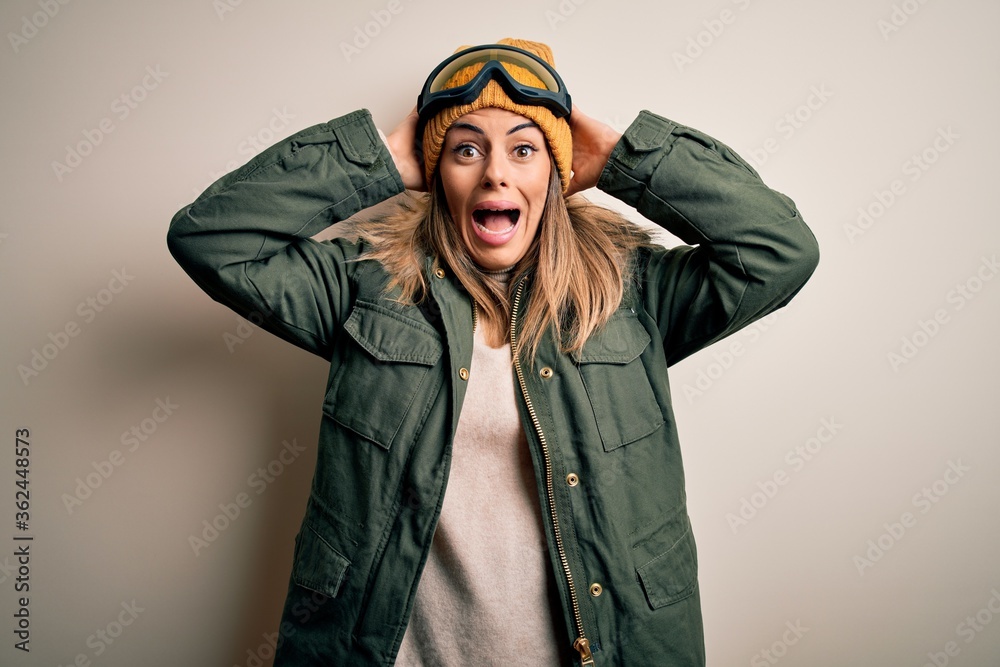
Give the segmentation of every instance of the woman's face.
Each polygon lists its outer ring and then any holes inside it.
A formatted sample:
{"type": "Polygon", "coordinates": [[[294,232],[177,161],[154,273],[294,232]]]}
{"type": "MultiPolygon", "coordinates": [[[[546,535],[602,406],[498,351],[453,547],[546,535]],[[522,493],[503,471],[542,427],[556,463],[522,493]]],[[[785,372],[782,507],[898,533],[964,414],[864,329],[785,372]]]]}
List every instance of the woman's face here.
{"type": "Polygon", "coordinates": [[[486,108],[463,115],[447,131],[439,163],[440,174],[450,213],[472,260],[483,269],[496,270],[511,267],[524,256],[537,233],[547,194],[551,167],[545,136],[539,127],[530,119],[503,109],[486,108]]]}

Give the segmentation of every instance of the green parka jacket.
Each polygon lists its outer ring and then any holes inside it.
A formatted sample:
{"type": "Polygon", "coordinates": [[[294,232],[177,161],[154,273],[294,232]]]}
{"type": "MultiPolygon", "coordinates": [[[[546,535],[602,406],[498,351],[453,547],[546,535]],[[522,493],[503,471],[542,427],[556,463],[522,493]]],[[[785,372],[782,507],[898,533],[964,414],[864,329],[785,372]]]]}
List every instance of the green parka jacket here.
{"type": "MultiPolygon", "coordinates": [[[[293,565],[275,664],[279,667],[393,665],[446,490],[452,442],[464,396],[473,348],[473,309],[466,292],[444,267],[427,258],[430,298],[415,306],[400,305],[384,292],[388,276],[379,263],[357,259],[364,246],[343,239],[321,242],[309,239],[332,224],[403,191],[402,181],[366,109],[301,131],[265,150],[243,167],[221,178],[173,218],[167,242],[176,260],[209,295],[276,334],[331,361],[322,414],[317,466],[303,523],[295,542],[293,565]]],[[[705,663],[695,544],[686,507],[684,479],[666,367],[786,304],[813,272],[818,260],[818,245],[789,198],[764,186],[755,171],[728,147],[699,132],[643,110],[615,148],[597,186],[691,245],[639,251],[637,280],[611,321],[576,355],[562,354],[550,336],[542,341],[533,366],[519,365],[513,374],[522,398],[519,408],[535,468],[552,568],[558,580],[565,626],[584,663],[600,666],[693,666],[705,663]]],[[[517,287],[513,330],[531,295],[530,276],[517,287]]],[[[498,664],[531,664],[531,656],[510,655],[497,645],[498,664]]]]}

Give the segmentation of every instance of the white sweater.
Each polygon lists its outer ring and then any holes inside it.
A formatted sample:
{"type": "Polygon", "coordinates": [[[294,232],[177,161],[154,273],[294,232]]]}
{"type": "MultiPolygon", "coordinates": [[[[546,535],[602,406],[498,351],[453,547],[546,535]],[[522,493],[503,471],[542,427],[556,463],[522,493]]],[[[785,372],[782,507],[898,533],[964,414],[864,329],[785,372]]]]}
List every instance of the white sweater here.
{"type": "Polygon", "coordinates": [[[516,407],[516,381],[513,376],[510,345],[497,349],[488,347],[480,326],[474,336],[475,342],[466,395],[455,437],[451,467],[440,519],[416,595],[412,614],[395,664],[404,667],[459,667],[489,665],[551,666],[568,663],[558,658],[569,646],[559,625],[561,613],[554,577],[546,549],[540,507],[531,458],[516,407]]]}

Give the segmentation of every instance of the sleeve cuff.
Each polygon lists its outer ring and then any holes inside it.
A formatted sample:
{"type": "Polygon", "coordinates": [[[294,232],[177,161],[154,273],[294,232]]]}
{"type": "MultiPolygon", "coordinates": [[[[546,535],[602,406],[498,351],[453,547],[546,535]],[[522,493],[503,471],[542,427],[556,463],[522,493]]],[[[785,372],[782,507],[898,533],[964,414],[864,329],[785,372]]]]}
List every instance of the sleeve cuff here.
{"type": "Polygon", "coordinates": [[[378,203],[405,190],[403,183],[390,152],[384,135],[375,125],[368,109],[363,109],[329,123],[336,139],[347,160],[362,169],[351,177],[360,179],[356,186],[362,209],[378,203]],[[388,178],[371,180],[371,175],[378,166],[380,161],[388,178]],[[377,134],[381,139],[381,143],[374,138],[377,134]]]}
{"type": "Polygon", "coordinates": [[[676,137],[675,130],[678,124],[644,109],[627,129],[615,147],[597,183],[599,189],[619,199],[629,205],[635,207],[661,160],[668,155],[676,137]]]}

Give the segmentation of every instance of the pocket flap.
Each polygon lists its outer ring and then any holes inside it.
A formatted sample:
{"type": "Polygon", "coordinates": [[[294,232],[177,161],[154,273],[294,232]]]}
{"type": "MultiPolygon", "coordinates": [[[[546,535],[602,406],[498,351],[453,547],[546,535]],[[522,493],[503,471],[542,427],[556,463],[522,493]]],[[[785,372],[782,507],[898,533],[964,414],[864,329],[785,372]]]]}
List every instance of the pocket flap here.
{"type": "Polygon", "coordinates": [[[637,573],[651,608],[656,609],[675,603],[693,594],[697,584],[697,554],[693,535],[689,526],[679,540],[669,549],[637,569],[637,573]]]}
{"type": "Polygon", "coordinates": [[[310,526],[304,525],[298,537],[293,568],[293,579],[297,585],[317,592],[328,597],[336,597],[350,563],[348,559],[337,551],[310,526]]]}
{"type": "Polygon", "coordinates": [[[432,366],[437,362],[444,350],[437,332],[427,324],[405,317],[383,306],[371,302],[358,301],[353,311],[344,325],[344,330],[350,334],[367,352],[380,361],[410,363],[432,366]]]}
{"type": "Polygon", "coordinates": [[[598,331],[592,334],[578,356],[579,363],[599,363],[626,364],[639,357],[651,340],[649,333],[639,322],[637,316],[633,311],[627,309],[617,313],[598,331]]]}
{"type": "Polygon", "coordinates": [[[582,379],[592,406],[604,449],[610,451],[644,438],[660,428],[666,419],[657,400],[641,356],[653,340],[632,309],[623,307],[601,329],[590,337],[577,358],[582,379]]]}
{"type": "Polygon", "coordinates": [[[624,134],[623,137],[634,152],[649,152],[662,146],[666,138],[676,126],[673,122],[643,110],[624,134]]]}
{"type": "Polygon", "coordinates": [[[368,126],[358,121],[353,123],[339,126],[334,129],[334,133],[347,159],[356,164],[366,167],[370,167],[377,160],[380,141],[368,131],[368,126]]]}

